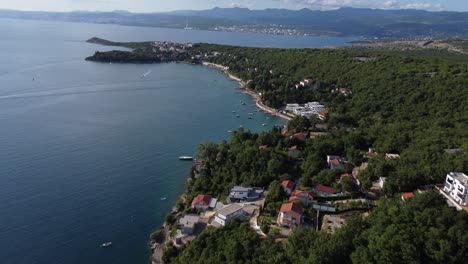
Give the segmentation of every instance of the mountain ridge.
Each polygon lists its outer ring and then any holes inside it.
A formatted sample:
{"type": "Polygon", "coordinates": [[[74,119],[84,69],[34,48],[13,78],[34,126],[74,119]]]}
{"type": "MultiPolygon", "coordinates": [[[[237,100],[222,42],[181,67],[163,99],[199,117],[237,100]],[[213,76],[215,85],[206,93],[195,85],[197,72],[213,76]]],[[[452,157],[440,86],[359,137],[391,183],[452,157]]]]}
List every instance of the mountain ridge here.
{"type": "Polygon", "coordinates": [[[185,28],[188,22],[191,28],[206,30],[214,30],[252,32],[261,33],[266,28],[284,29],[283,34],[288,34],[288,30],[294,30],[296,34],[328,35],[345,36],[356,36],[400,39],[405,38],[468,38],[468,12],[446,11],[431,11],[410,9],[390,10],[362,8],[343,8],[327,11],[304,9],[296,10],[276,9],[253,10],[246,8],[213,8],[205,10],[184,10],[168,12],[150,13],[135,13],[119,10],[107,12],[88,12],[84,11],[62,12],[28,11],[0,10],[0,18],[13,18],[81,22],[117,24],[135,26],[179,28],[185,28]]]}

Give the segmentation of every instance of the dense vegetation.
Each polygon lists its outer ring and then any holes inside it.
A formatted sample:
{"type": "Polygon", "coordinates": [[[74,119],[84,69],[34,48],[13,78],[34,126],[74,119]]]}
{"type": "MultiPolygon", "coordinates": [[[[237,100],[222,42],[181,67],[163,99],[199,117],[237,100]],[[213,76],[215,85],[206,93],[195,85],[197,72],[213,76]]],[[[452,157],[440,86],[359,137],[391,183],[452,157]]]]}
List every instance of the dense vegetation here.
{"type": "Polygon", "coordinates": [[[399,198],[386,200],[366,218],[351,218],[346,225],[332,235],[322,231],[317,232],[309,228],[297,228],[287,240],[276,242],[270,238],[260,240],[256,234],[249,227],[248,223],[235,222],[222,229],[209,229],[180,250],[168,245],[169,249],[165,250],[165,262],[170,263],[306,263],[464,263],[468,257],[468,216],[467,212],[458,212],[446,206],[444,199],[435,192],[430,192],[414,196],[409,202],[402,202],[399,198]]]}
{"type": "MultiPolygon", "coordinates": [[[[213,45],[200,45],[202,51],[215,50],[223,54],[210,60],[228,66],[232,72],[248,82],[248,87],[260,93],[264,102],[272,107],[283,107],[286,103],[316,101],[323,102],[330,112],[328,123],[331,128],[349,130],[341,139],[345,145],[342,150],[347,153],[363,151],[370,147],[376,148],[379,153],[396,153],[401,155],[401,159],[394,161],[385,160],[381,162],[385,169],[368,170],[367,177],[362,179],[368,186],[370,181],[382,176],[388,176],[394,187],[388,190],[390,194],[399,191],[410,191],[423,184],[442,182],[448,171],[468,171],[468,91],[468,60],[456,60],[435,54],[424,56],[419,53],[378,52],[355,50],[306,49],[290,50],[243,48],[213,45]],[[305,78],[311,78],[315,81],[313,87],[296,89],[294,85],[305,78]],[[351,89],[353,94],[347,97],[339,93],[332,93],[331,89],[342,87],[351,89]],[[452,148],[465,149],[465,155],[451,156],[443,151],[452,148]]],[[[312,159],[306,153],[305,160],[312,159]]]]}
{"type": "Polygon", "coordinates": [[[202,193],[210,194],[214,196],[221,196],[226,195],[232,186],[242,184],[246,186],[268,187],[271,182],[280,178],[289,179],[299,174],[299,169],[294,159],[288,157],[287,153],[284,149],[290,143],[282,137],[279,129],[263,133],[259,135],[244,131],[241,129],[232,134],[231,139],[231,143],[223,142],[219,144],[205,143],[200,145],[198,157],[203,162],[201,167],[200,176],[196,178],[194,175],[188,180],[186,193],[189,198],[188,203],[196,195],[202,193]],[[259,146],[268,145],[268,149],[259,150],[259,146]]]}

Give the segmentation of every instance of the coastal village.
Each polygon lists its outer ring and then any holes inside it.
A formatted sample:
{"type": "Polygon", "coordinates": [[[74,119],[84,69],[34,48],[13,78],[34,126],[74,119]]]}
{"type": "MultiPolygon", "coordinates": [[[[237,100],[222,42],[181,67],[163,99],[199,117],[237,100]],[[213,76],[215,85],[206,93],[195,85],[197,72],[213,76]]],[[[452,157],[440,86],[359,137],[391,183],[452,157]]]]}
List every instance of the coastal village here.
{"type": "MultiPolygon", "coordinates": [[[[325,157],[328,170],[339,176],[335,178],[336,184],[347,187],[338,189],[332,186],[317,184],[312,187],[302,186],[299,179],[282,180],[281,189],[286,198],[276,209],[277,214],[272,214],[265,206],[265,202],[271,189],[263,187],[234,185],[226,195],[214,197],[209,193],[200,193],[190,202],[191,206],[182,210],[175,209],[170,213],[173,217],[173,223],[163,239],[158,242],[152,240],[153,258],[153,263],[160,263],[162,255],[162,241],[169,241],[178,248],[192,241],[207,228],[221,228],[230,223],[237,220],[248,222],[250,226],[259,236],[264,238],[270,236],[276,239],[283,239],[288,238],[294,228],[301,226],[329,233],[334,233],[344,225],[353,216],[367,217],[377,205],[387,178],[381,177],[372,183],[371,188],[366,188],[359,182],[359,173],[367,168],[368,161],[378,156],[383,156],[385,160],[399,159],[400,155],[396,153],[389,153],[379,154],[375,148],[369,148],[368,153],[361,153],[364,160],[358,167],[345,157],[331,153],[325,157]]],[[[289,120],[295,117],[313,118],[317,120],[316,128],[319,132],[288,130],[286,126],[282,128],[282,137],[292,139],[296,142],[304,142],[308,139],[315,139],[327,134],[327,126],[326,121],[329,113],[326,106],[318,102],[310,102],[303,104],[291,103],[278,110],[264,106],[260,100],[261,95],[248,90],[245,83],[239,78],[229,73],[229,68],[216,64],[204,62],[206,66],[214,67],[223,71],[231,78],[239,82],[241,87],[251,94],[260,109],[274,115],[278,115],[289,120]]],[[[401,193],[401,203],[406,201],[421,193],[432,191],[440,192],[446,199],[447,205],[457,209],[468,211],[468,175],[458,172],[448,172],[444,184],[423,186],[411,192],[401,193]]],[[[284,149],[288,156],[300,162],[303,149],[297,144],[284,149]]],[[[312,78],[307,78],[294,85],[291,89],[311,88],[314,82],[312,78]]],[[[340,88],[334,87],[329,92],[348,97],[352,96],[352,91],[348,88],[340,88]]],[[[194,177],[200,177],[203,160],[196,160],[193,167],[194,177]]],[[[258,150],[267,150],[271,146],[261,145],[258,150]]],[[[218,51],[208,55],[212,57],[219,56],[218,51]]],[[[207,57],[201,56],[196,59],[202,59],[207,57]]]]}
{"type": "MultiPolygon", "coordinates": [[[[340,105],[356,96],[351,84],[325,83],[313,73],[297,78],[292,82],[284,80],[284,75],[270,68],[249,67],[232,69],[226,61],[230,61],[237,67],[238,55],[215,49],[201,49],[195,44],[180,44],[168,42],[150,42],[151,53],[161,54],[161,61],[182,61],[199,64],[218,69],[240,84],[241,91],[250,94],[260,110],[288,120],[289,124],[284,127],[274,127],[272,132],[261,140],[241,129],[230,134],[238,144],[250,136],[254,137],[256,155],[271,157],[272,153],[283,158],[283,165],[267,160],[256,165],[272,167],[271,172],[278,174],[271,178],[280,180],[264,181],[260,184],[246,184],[237,177],[235,181],[218,183],[222,188],[199,186],[205,183],[212,183],[210,179],[204,181],[203,177],[219,177],[211,174],[215,165],[228,152],[214,150],[215,156],[203,156],[195,161],[187,185],[197,184],[197,189],[210,191],[184,193],[173,209],[166,217],[163,227],[151,235],[151,247],[153,251],[152,263],[162,263],[164,248],[184,248],[204,232],[222,229],[233,222],[243,221],[261,238],[269,238],[280,241],[290,238],[296,228],[300,227],[332,234],[338,231],[354,217],[366,218],[379,206],[380,198],[387,198],[387,193],[396,194],[402,204],[425,192],[439,192],[448,205],[460,211],[468,211],[468,176],[462,172],[445,171],[446,180],[438,184],[417,186],[411,192],[409,188],[403,188],[389,176],[389,170],[382,169],[382,164],[390,168],[402,158],[400,152],[389,152],[390,148],[381,148],[363,144],[358,148],[348,147],[353,144],[333,145],[354,131],[357,127],[349,124],[339,127],[334,116],[340,105]],[[276,82],[288,84],[281,90],[289,96],[278,102],[276,94],[268,90],[276,87],[276,82]],[[285,165],[302,169],[279,175],[280,168],[285,165]],[[314,149],[314,145],[320,145],[322,141],[327,141],[320,150],[314,149]],[[244,79],[234,74],[242,71],[244,79]],[[312,169],[305,167],[306,162],[312,164],[312,169]],[[372,176],[367,175],[373,165],[372,176]],[[258,86],[262,82],[270,87],[258,86]],[[308,94],[308,100],[303,99],[304,94],[308,94]]],[[[351,59],[354,63],[367,64],[377,59],[358,56],[351,59]]],[[[464,155],[463,149],[446,149],[447,155],[464,155]]],[[[248,178],[243,171],[230,174],[248,178]]],[[[251,173],[255,173],[255,169],[249,168],[251,173]]],[[[250,59],[245,58],[247,65],[250,59]]]]}
{"type": "MultiPolygon", "coordinates": [[[[277,239],[287,238],[295,227],[302,226],[326,232],[333,233],[344,225],[350,217],[358,215],[366,217],[377,204],[381,192],[385,185],[386,178],[382,177],[373,183],[371,188],[367,190],[360,185],[358,174],[367,167],[367,161],[358,167],[354,167],[350,170],[345,168],[349,163],[344,156],[330,155],[326,157],[329,170],[338,171],[340,175],[336,182],[347,181],[353,185],[353,191],[340,191],[330,186],[318,184],[312,188],[302,187],[299,180],[282,180],[281,189],[287,199],[278,209],[278,215],[271,215],[264,207],[269,190],[261,187],[245,186],[233,186],[225,197],[214,197],[209,194],[198,194],[191,202],[191,207],[181,212],[175,208],[171,213],[175,218],[171,231],[165,238],[178,247],[190,242],[206,228],[221,228],[235,220],[248,221],[251,228],[261,237],[272,236],[277,239]]],[[[440,192],[446,199],[448,205],[457,209],[468,211],[468,175],[458,172],[449,172],[446,177],[446,181],[439,185],[422,186],[412,192],[401,193],[401,203],[406,201],[421,193],[434,190],[440,192]]],[[[303,140],[310,135],[293,131],[284,131],[283,136],[303,140]]],[[[152,247],[154,251],[153,262],[158,263],[161,257],[160,244],[153,240],[152,247]]],[[[193,168],[195,175],[199,175],[203,160],[197,160],[193,168]]],[[[365,155],[370,159],[379,155],[372,147],[365,155]]],[[[400,155],[392,153],[384,153],[384,159],[398,159],[400,155]]],[[[290,148],[288,151],[291,156],[296,156],[295,148],[290,148]]],[[[260,146],[259,149],[267,149],[269,146],[260,146]]]]}

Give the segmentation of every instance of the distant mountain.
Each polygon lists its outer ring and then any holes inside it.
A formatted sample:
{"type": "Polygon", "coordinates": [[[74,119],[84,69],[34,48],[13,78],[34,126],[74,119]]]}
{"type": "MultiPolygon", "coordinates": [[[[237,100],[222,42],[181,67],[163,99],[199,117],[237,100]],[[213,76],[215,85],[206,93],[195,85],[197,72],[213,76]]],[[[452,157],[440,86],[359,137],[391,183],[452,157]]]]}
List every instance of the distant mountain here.
{"type": "Polygon", "coordinates": [[[265,31],[265,28],[274,28],[283,29],[282,33],[289,34],[287,30],[296,30],[298,34],[321,34],[343,36],[354,36],[400,38],[417,38],[424,37],[447,38],[459,37],[464,38],[468,37],[468,12],[432,12],[420,10],[388,10],[353,8],[344,8],[328,11],[323,11],[304,9],[298,10],[276,9],[252,10],[245,8],[214,8],[209,10],[193,11],[189,10],[161,13],[132,13],[125,11],[103,12],[70,12],[66,13],[48,12],[27,12],[8,10],[0,10],[0,18],[15,18],[100,23],[107,23],[136,26],[143,26],[177,28],[184,28],[188,22],[190,27],[199,29],[256,32],[276,32],[274,31],[265,31]]]}
{"type": "Polygon", "coordinates": [[[356,8],[344,8],[328,11],[324,11],[304,9],[298,10],[276,9],[252,10],[245,8],[214,8],[214,9],[199,11],[179,11],[167,13],[167,14],[183,16],[194,16],[230,19],[252,24],[277,24],[309,31],[335,32],[340,35],[357,35],[371,37],[411,37],[424,36],[447,37],[468,37],[468,12],[432,12],[421,10],[387,10],[356,8]]]}
{"type": "Polygon", "coordinates": [[[190,18],[174,15],[159,13],[133,13],[125,11],[103,12],[76,11],[72,12],[52,12],[30,11],[0,10],[0,18],[26,19],[39,20],[61,21],[76,22],[83,22],[109,24],[115,24],[133,26],[162,27],[171,28],[184,28],[189,22],[189,26],[198,29],[209,29],[215,25],[222,26],[228,26],[246,24],[242,22],[223,18],[208,17],[190,16],[190,18]]]}

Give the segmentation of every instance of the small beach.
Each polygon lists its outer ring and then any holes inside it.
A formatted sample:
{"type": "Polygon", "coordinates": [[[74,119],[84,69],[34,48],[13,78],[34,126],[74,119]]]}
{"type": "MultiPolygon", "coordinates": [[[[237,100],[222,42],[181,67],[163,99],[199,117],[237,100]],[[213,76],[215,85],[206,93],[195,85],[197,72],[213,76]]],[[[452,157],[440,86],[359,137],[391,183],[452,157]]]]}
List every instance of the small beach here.
{"type": "Polygon", "coordinates": [[[231,79],[238,82],[242,92],[243,92],[252,96],[258,108],[272,115],[277,116],[288,121],[292,119],[293,118],[278,111],[278,110],[268,106],[264,104],[261,100],[260,95],[251,90],[247,88],[246,82],[243,81],[240,77],[236,76],[229,72],[229,67],[223,66],[223,65],[206,62],[201,63],[206,66],[218,69],[222,71],[231,79]]]}

